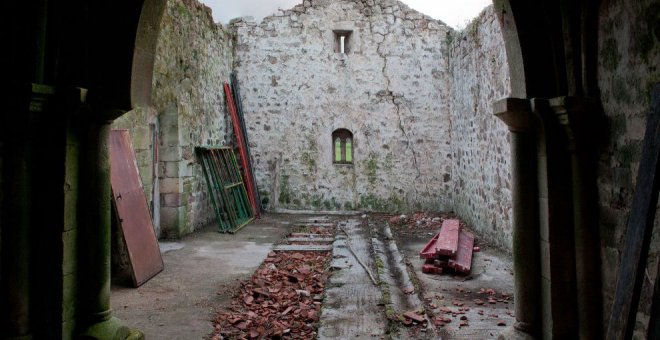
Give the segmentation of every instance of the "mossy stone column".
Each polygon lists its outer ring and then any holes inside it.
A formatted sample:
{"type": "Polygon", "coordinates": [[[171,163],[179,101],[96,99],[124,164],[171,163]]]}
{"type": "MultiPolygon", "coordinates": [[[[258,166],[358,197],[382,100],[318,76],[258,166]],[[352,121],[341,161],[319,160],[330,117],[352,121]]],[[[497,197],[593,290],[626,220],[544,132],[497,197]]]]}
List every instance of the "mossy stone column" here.
{"type": "Polygon", "coordinates": [[[81,166],[82,197],[80,210],[84,215],[79,248],[81,249],[79,256],[81,265],[79,275],[80,279],[81,295],[79,306],[81,315],[80,320],[84,324],[79,333],[81,337],[93,339],[119,339],[140,338],[143,334],[131,330],[122,324],[120,320],[112,316],[110,306],[111,264],[111,207],[110,162],[108,144],[108,139],[112,121],[124,113],[122,111],[106,111],[85,123],[84,131],[86,131],[84,155],[81,166]]]}
{"type": "Polygon", "coordinates": [[[513,327],[509,329],[503,337],[507,339],[534,339],[540,334],[540,260],[538,214],[538,208],[536,156],[536,145],[534,137],[535,125],[535,117],[532,112],[529,100],[514,98],[507,98],[493,103],[494,114],[507,125],[511,134],[512,182],[513,222],[512,238],[514,267],[514,285],[515,313],[516,321],[513,327]]]}

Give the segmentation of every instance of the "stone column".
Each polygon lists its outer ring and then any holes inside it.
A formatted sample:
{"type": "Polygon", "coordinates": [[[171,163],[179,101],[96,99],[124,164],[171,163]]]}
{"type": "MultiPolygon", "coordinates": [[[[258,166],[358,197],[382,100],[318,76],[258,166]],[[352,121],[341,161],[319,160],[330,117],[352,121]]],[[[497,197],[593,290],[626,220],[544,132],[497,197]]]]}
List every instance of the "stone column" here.
{"type": "Polygon", "coordinates": [[[599,233],[597,209],[596,165],[597,161],[596,142],[596,133],[599,129],[599,121],[594,114],[598,107],[595,101],[585,98],[561,97],[549,100],[551,107],[557,116],[566,133],[572,168],[572,187],[574,219],[575,255],[578,315],[579,325],[578,331],[580,339],[602,339],[602,308],[601,287],[599,233]]]}
{"type": "Polygon", "coordinates": [[[3,161],[4,181],[6,188],[3,206],[2,247],[2,285],[0,293],[0,339],[31,339],[30,330],[30,212],[30,170],[29,166],[30,152],[29,140],[25,137],[29,134],[18,127],[13,133],[8,133],[7,143],[3,146],[6,150],[3,156],[7,156],[3,161]]]}
{"type": "Polygon", "coordinates": [[[110,111],[98,116],[104,118],[96,119],[91,119],[85,127],[86,131],[84,156],[81,162],[81,205],[78,210],[83,211],[84,217],[81,227],[80,252],[80,265],[79,272],[81,292],[79,301],[80,313],[80,320],[83,325],[79,334],[82,338],[101,339],[123,339],[140,338],[142,334],[123,325],[120,320],[111,316],[110,301],[111,269],[111,207],[110,162],[108,144],[110,125],[114,119],[124,113],[119,111],[110,111]]]}
{"type": "Polygon", "coordinates": [[[534,138],[534,120],[529,101],[525,99],[507,98],[493,103],[494,114],[501,120],[506,123],[511,133],[513,226],[514,293],[516,322],[503,338],[508,339],[534,339],[540,332],[540,277],[539,242],[537,180],[536,157],[536,146],[534,138]]]}
{"type": "Polygon", "coordinates": [[[6,188],[3,205],[2,250],[1,278],[3,278],[0,290],[0,339],[32,339],[31,321],[35,313],[30,310],[34,296],[31,286],[34,259],[31,255],[33,251],[31,239],[35,236],[32,227],[36,219],[32,217],[35,198],[33,196],[40,188],[35,187],[36,169],[34,164],[39,155],[33,151],[39,148],[38,141],[39,130],[35,128],[41,117],[46,114],[45,109],[51,103],[55,88],[41,84],[31,84],[30,95],[17,101],[30,108],[28,112],[10,110],[2,124],[7,124],[1,133],[5,133],[3,174],[6,188]]]}

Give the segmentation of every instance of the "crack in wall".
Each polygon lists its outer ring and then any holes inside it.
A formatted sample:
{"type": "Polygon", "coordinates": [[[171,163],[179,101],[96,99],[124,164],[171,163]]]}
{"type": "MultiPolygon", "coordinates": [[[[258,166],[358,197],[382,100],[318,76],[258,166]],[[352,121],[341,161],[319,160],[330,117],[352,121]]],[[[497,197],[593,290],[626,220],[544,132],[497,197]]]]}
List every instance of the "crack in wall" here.
{"type": "Polygon", "coordinates": [[[401,103],[396,99],[402,99],[400,100],[406,99],[402,96],[395,96],[390,91],[392,103],[396,108],[397,115],[399,119],[399,123],[398,126],[402,133],[406,139],[407,143],[406,144],[407,148],[412,152],[413,158],[413,165],[417,172],[416,180],[417,179],[421,178],[421,171],[420,171],[417,159],[417,155],[414,148],[410,146],[411,142],[410,137],[404,127],[403,122],[403,117],[401,113],[401,106],[400,108],[401,103]]]}
{"type": "MultiPolygon", "coordinates": [[[[422,176],[417,157],[417,153],[414,147],[411,146],[411,139],[404,126],[403,117],[401,111],[401,101],[406,99],[403,95],[395,95],[391,89],[391,80],[387,73],[388,55],[382,51],[382,47],[388,35],[392,34],[391,26],[387,26],[388,31],[385,34],[374,32],[373,23],[371,19],[369,22],[370,29],[373,35],[377,35],[382,37],[381,41],[377,43],[376,53],[383,59],[383,66],[381,70],[383,76],[386,82],[385,90],[379,92],[378,96],[391,103],[395,107],[398,120],[398,127],[402,134],[406,140],[406,149],[410,151],[413,157],[413,166],[417,173],[415,179],[419,180],[422,176]]],[[[413,185],[414,201],[417,201],[419,193],[417,187],[413,185]]],[[[427,191],[429,190],[427,184],[427,191]]]]}

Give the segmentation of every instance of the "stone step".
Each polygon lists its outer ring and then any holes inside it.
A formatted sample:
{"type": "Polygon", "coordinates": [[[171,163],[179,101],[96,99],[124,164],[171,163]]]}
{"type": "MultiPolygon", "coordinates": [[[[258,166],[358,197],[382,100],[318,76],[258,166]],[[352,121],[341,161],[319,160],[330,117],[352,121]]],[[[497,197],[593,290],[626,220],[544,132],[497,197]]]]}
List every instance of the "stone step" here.
{"type": "Polygon", "coordinates": [[[332,235],[328,234],[309,233],[292,233],[287,237],[315,237],[320,238],[325,237],[329,237],[332,235]]]}
{"type": "Polygon", "coordinates": [[[334,238],[322,237],[290,237],[286,239],[289,242],[313,242],[332,243],[334,240],[334,238]]]}
{"type": "Polygon", "coordinates": [[[276,245],[273,250],[276,251],[331,251],[332,249],[332,245],[276,245]]]}
{"type": "Polygon", "coordinates": [[[315,227],[319,227],[323,228],[328,227],[334,227],[335,225],[335,223],[322,222],[304,222],[300,223],[296,223],[295,225],[298,226],[315,227]]]}

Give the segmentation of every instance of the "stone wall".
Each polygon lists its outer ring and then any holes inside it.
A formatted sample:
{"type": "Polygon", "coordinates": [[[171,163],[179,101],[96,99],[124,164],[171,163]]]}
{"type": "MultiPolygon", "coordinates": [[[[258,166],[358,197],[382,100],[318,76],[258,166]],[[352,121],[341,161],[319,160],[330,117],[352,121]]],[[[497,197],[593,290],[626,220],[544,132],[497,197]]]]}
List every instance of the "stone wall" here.
{"type": "Polygon", "coordinates": [[[214,219],[201,167],[195,160],[194,147],[205,145],[221,145],[226,138],[225,105],[222,83],[229,80],[233,60],[231,38],[222,26],[214,24],[209,8],[193,0],[175,0],[169,1],[161,32],[155,66],[153,104],[159,112],[161,137],[159,152],[160,161],[161,225],[170,230],[169,236],[179,236],[205,225],[214,219]]]}
{"type": "Polygon", "coordinates": [[[228,81],[233,62],[231,35],[222,26],[214,23],[209,8],[193,0],[169,0],[161,26],[153,79],[152,108],[126,115],[115,126],[131,129],[146,192],[149,175],[147,151],[142,158],[142,147],[146,147],[152,132],[148,123],[156,123],[153,127],[158,130],[158,171],[160,199],[160,223],[163,237],[179,237],[212,222],[214,218],[201,167],[195,160],[194,148],[198,146],[221,145],[227,140],[226,112],[223,88],[223,82],[228,81]]]}
{"type": "Polygon", "coordinates": [[[235,20],[232,24],[236,35],[236,68],[241,85],[246,122],[250,138],[259,192],[269,209],[284,208],[297,209],[402,211],[416,209],[452,210],[452,176],[449,115],[446,38],[450,28],[411,9],[397,1],[313,1],[305,0],[302,4],[265,19],[259,24],[246,19],[235,20]],[[344,128],[353,132],[353,165],[333,164],[333,130],[344,128]],[[348,32],[347,54],[337,52],[337,35],[348,32]]]}
{"type": "Polygon", "coordinates": [[[450,35],[449,43],[450,109],[453,200],[454,211],[485,238],[507,249],[511,249],[511,226],[512,220],[510,146],[508,129],[492,113],[492,102],[510,95],[509,72],[504,44],[499,22],[493,7],[489,6],[462,31],[450,35]]]}
{"type": "MultiPolygon", "coordinates": [[[[602,255],[603,289],[605,301],[604,310],[604,324],[607,324],[616,282],[616,276],[623,244],[638,171],[646,123],[646,116],[650,110],[650,92],[653,84],[660,82],[660,33],[657,28],[660,5],[657,1],[643,0],[628,2],[609,0],[601,4],[599,30],[599,84],[602,102],[607,122],[606,139],[601,147],[598,180],[602,255]]],[[[657,211],[653,238],[647,267],[648,279],[644,281],[636,332],[639,338],[645,338],[653,286],[657,271],[660,247],[659,229],[660,225],[660,211],[657,211]]]]}
{"type": "Polygon", "coordinates": [[[508,69],[499,26],[492,9],[485,10],[470,26],[460,33],[407,7],[398,1],[309,1],[267,18],[258,24],[245,17],[230,24],[236,40],[221,26],[213,23],[208,9],[194,0],[170,0],[163,21],[154,75],[153,107],[137,109],[121,118],[114,127],[130,129],[147,196],[161,219],[163,237],[179,237],[213,220],[202,172],[194,157],[194,146],[226,144],[231,138],[222,88],[233,67],[238,73],[259,191],[267,209],[362,210],[395,212],[421,209],[455,211],[490,241],[510,248],[510,208],[508,131],[492,117],[491,102],[509,94],[508,69]],[[353,164],[334,163],[332,132],[342,127],[353,132],[353,164]],[[152,177],[154,132],[158,137],[158,181],[152,177]],[[349,33],[345,54],[338,53],[337,35],[349,33]]]}

